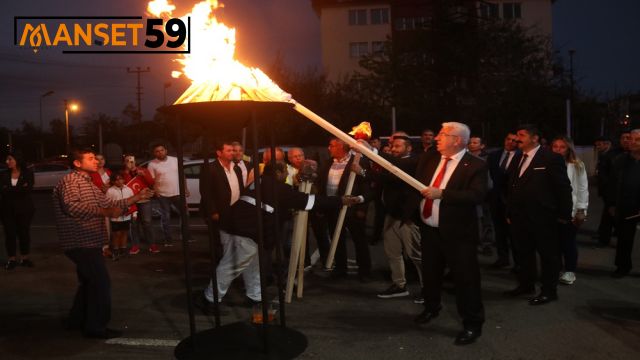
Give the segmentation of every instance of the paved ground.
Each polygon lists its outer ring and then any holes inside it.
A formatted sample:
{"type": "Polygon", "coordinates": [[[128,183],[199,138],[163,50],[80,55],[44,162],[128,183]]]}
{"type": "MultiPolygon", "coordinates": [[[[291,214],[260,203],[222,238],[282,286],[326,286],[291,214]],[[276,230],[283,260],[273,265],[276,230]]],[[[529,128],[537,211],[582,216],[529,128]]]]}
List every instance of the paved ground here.
{"type": "MultiPolygon", "coordinates": [[[[611,279],[614,249],[595,249],[589,233],[595,228],[599,210],[595,206],[580,236],[580,260],[576,284],[559,288],[560,301],[540,307],[528,306],[525,299],[503,299],[500,293],[516,284],[506,270],[497,271],[486,269],[493,258],[480,256],[483,267],[483,293],[487,319],[483,335],[476,344],[462,348],[451,345],[460,326],[451,290],[444,298],[444,311],[433,323],[425,326],[414,325],[412,319],[422,309],[409,298],[378,300],[374,295],[388,285],[381,245],[372,247],[375,271],[374,281],[365,284],[358,282],[355,276],[339,282],[332,282],[321,272],[312,272],[306,277],[304,298],[287,305],[287,324],[306,335],[309,346],[299,359],[636,359],[640,358],[640,277],[638,273],[620,280],[611,279]]],[[[33,229],[33,259],[37,265],[34,269],[19,268],[12,272],[0,271],[0,359],[172,359],[174,345],[189,334],[181,246],[166,248],[158,255],[145,253],[108,264],[113,284],[113,318],[110,326],[125,330],[125,338],[109,342],[83,339],[78,333],[63,330],[62,322],[71,303],[76,285],[74,268],[59,250],[50,212],[49,193],[37,193],[38,214],[33,229]]],[[[204,228],[197,219],[193,221],[193,232],[198,242],[193,243],[194,284],[198,292],[205,286],[209,272],[208,249],[204,228]]],[[[251,309],[243,306],[242,292],[238,285],[225,300],[223,324],[250,320],[251,309]]],[[[213,319],[197,309],[196,318],[198,331],[213,328],[213,319]]],[[[414,280],[410,287],[414,293],[419,289],[414,280]]],[[[0,261],[7,257],[1,248],[0,261]]],[[[634,261],[640,262],[637,250],[634,261]]]]}

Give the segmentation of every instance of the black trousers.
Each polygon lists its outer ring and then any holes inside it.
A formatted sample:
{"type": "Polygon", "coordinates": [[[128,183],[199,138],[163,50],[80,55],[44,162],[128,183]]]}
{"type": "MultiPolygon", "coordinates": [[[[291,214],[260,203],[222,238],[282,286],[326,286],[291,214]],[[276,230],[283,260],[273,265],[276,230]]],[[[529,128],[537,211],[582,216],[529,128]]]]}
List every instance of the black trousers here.
{"type": "MultiPolygon", "coordinates": [[[[509,231],[509,227],[506,221],[506,211],[504,202],[500,199],[492,199],[490,202],[491,215],[493,223],[496,246],[498,256],[498,260],[509,262],[510,256],[510,249],[512,249],[511,242],[511,235],[509,231]]],[[[517,266],[517,261],[514,253],[514,261],[517,266]]]]}
{"type": "Polygon", "coordinates": [[[477,259],[477,243],[471,239],[452,239],[444,238],[438,228],[431,227],[420,223],[421,236],[422,266],[424,305],[428,310],[437,310],[441,305],[441,296],[444,270],[447,265],[452,272],[455,287],[457,311],[462,318],[465,329],[480,330],[485,318],[484,309],[481,297],[481,280],[479,267],[477,259]]]}
{"type": "Polygon", "coordinates": [[[598,229],[598,238],[599,244],[604,246],[609,245],[612,235],[615,222],[616,222],[614,217],[612,217],[608,210],[606,204],[602,211],[600,222],[598,229]]]}
{"type": "Polygon", "coordinates": [[[87,333],[91,333],[98,334],[104,332],[111,315],[111,293],[110,278],[102,254],[102,248],[77,248],[65,252],[66,256],[75,263],[79,284],[75,297],[74,302],[69,314],[69,325],[83,329],[87,333]]]}
{"type": "MultiPolygon", "coordinates": [[[[369,247],[366,239],[365,228],[365,219],[360,219],[354,214],[348,212],[345,218],[339,241],[336,249],[335,260],[336,265],[335,270],[338,273],[347,273],[347,254],[346,231],[348,231],[354,243],[356,255],[356,260],[358,267],[358,274],[368,276],[371,272],[371,259],[369,247]]],[[[329,236],[332,237],[336,225],[338,213],[332,213],[327,216],[329,236]]]]}
{"type": "Polygon", "coordinates": [[[30,234],[30,227],[34,212],[30,211],[20,213],[16,213],[12,211],[6,211],[2,213],[2,219],[5,235],[5,244],[7,255],[10,257],[15,257],[17,253],[17,241],[19,241],[20,249],[20,254],[24,256],[30,254],[30,245],[31,241],[30,234]]]}
{"type": "Polygon", "coordinates": [[[630,219],[631,220],[618,219],[617,223],[618,240],[616,250],[615,265],[622,271],[630,271],[632,268],[632,262],[631,258],[634,240],[638,222],[638,218],[630,219]]]}
{"type": "MultiPolygon", "coordinates": [[[[540,258],[541,269],[540,274],[540,278],[542,285],[541,293],[548,296],[557,295],[557,286],[560,268],[560,243],[558,237],[558,224],[556,220],[550,217],[543,222],[534,222],[525,216],[513,216],[511,219],[511,231],[514,242],[514,249],[521,267],[518,277],[519,286],[527,288],[534,288],[538,277],[536,255],[536,251],[540,258]]],[[[540,218],[546,215],[540,214],[540,218]]]]}

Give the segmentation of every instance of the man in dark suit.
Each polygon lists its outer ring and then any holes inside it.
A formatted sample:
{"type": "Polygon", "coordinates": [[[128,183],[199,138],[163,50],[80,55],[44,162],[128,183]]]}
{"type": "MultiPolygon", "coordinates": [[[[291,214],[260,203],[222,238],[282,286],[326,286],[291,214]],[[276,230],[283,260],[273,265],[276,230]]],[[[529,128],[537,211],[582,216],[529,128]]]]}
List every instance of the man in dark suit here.
{"type": "MultiPolygon", "coordinates": [[[[364,282],[370,278],[371,272],[371,257],[365,234],[366,207],[365,203],[372,198],[368,181],[365,177],[368,166],[363,158],[360,163],[361,171],[356,178],[352,192],[355,196],[360,196],[360,204],[349,208],[344,221],[344,227],[349,233],[355,245],[356,258],[359,279],[364,282]]],[[[318,172],[318,194],[325,196],[340,196],[344,194],[355,157],[351,153],[348,145],[339,139],[331,138],[328,149],[332,160],[321,165],[318,172]]],[[[324,213],[316,212],[314,222],[315,234],[318,240],[331,236],[336,225],[338,211],[324,213]],[[326,229],[331,230],[328,234],[326,229]]],[[[335,268],[332,275],[333,278],[342,278],[347,276],[347,249],[345,231],[342,230],[335,255],[335,268]]]]}
{"type": "MultiPolygon", "coordinates": [[[[607,204],[605,200],[608,187],[608,183],[611,173],[612,161],[620,154],[624,151],[620,148],[613,148],[610,140],[601,136],[595,142],[595,146],[598,154],[597,161],[597,184],[598,194],[603,200],[605,209],[614,204],[607,204]]],[[[614,225],[614,219],[608,211],[602,211],[600,222],[598,229],[598,247],[608,247],[612,236],[614,225]]]]}
{"type": "Polygon", "coordinates": [[[425,153],[419,161],[415,177],[428,187],[422,191],[422,201],[419,196],[415,198],[419,203],[422,256],[422,274],[424,286],[424,311],[414,319],[418,323],[426,323],[438,316],[441,309],[441,291],[445,265],[451,269],[456,289],[457,310],[463,320],[464,330],[457,335],[455,345],[464,345],[473,343],[481,334],[484,317],[484,309],[481,298],[480,272],[476,254],[476,248],[478,241],[478,228],[476,206],[484,201],[488,188],[488,178],[486,162],[466,152],[471,130],[464,124],[455,122],[442,123],[442,128],[436,138],[438,152],[425,153]]]}
{"type": "MultiPolygon", "coordinates": [[[[510,245],[511,236],[510,235],[505,213],[506,205],[506,193],[507,171],[517,151],[517,137],[515,132],[508,132],[504,140],[504,145],[503,149],[496,150],[490,153],[487,159],[492,186],[489,195],[490,210],[494,227],[494,232],[498,257],[492,267],[497,268],[502,268],[510,265],[509,255],[511,246],[510,245]]],[[[517,261],[514,256],[515,265],[517,266],[517,261]]]]}
{"type": "Polygon", "coordinates": [[[567,223],[572,220],[572,190],[564,159],[559,155],[541,146],[539,142],[541,135],[537,128],[531,125],[523,125],[517,130],[518,146],[521,152],[513,159],[509,170],[507,204],[507,219],[510,224],[516,253],[521,268],[518,274],[518,285],[515,289],[505,292],[505,296],[518,296],[534,293],[537,277],[536,252],[540,255],[542,288],[539,294],[528,301],[532,305],[541,305],[557,299],[557,286],[560,268],[560,260],[557,223],[567,223]]]}
{"type": "Polygon", "coordinates": [[[617,269],[611,276],[615,278],[621,278],[628,275],[632,268],[632,254],[633,244],[640,216],[640,129],[636,129],[629,132],[628,152],[623,153],[615,158],[612,163],[610,177],[606,194],[606,204],[610,204],[609,208],[602,210],[608,212],[615,218],[618,238],[615,262],[617,269]]]}
{"type": "MultiPolygon", "coordinates": [[[[244,188],[244,181],[241,169],[234,162],[234,147],[231,141],[226,142],[220,142],[216,148],[217,159],[206,168],[202,168],[200,174],[201,211],[209,226],[213,227],[212,231],[219,233],[219,243],[213,244],[217,249],[218,258],[229,251],[240,253],[245,249],[237,247],[229,233],[230,225],[230,208],[239,198],[244,188]]],[[[259,285],[251,282],[247,287],[247,296],[254,301],[259,301],[259,285]]],[[[205,297],[208,301],[213,302],[212,282],[205,290],[205,297]]],[[[225,280],[219,278],[219,282],[225,280]]]]}

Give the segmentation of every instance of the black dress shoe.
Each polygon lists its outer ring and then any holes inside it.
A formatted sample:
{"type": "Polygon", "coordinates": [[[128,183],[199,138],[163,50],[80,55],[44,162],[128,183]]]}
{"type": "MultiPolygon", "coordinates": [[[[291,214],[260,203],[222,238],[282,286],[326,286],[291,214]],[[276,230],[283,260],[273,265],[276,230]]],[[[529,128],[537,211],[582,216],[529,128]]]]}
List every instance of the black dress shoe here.
{"type": "Polygon", "coordinates": [[[87,332],[83,335],[88,338],[103,339],[109,339],[121,337],[123,333],[121,331],[108,328],[101,332],[87,332]]]}
{"type": "Polygon", "coordinates": [[[414,322],[418,324],[425,324],[429,322],[433,319],[439,316],[439,313],[442,307],[438,307],[438,308],[434,310],[430,309],[426,309],[420,314],[414,318],[414,322]]]}
{"type": "Polygon", "coordinates": [[[531,287],[523,287],[519,286],[511,290],[503,292],[504,297],[516,297],[524,295],[530,295],[534,293],[535,292],[535,288],[531,287]]]}
{"type": "Polygon", "coordinates": [[[556,295],[544,295],[540,295],[530,299],[529,301],[529,305],[535,306],[537,305],[541,305],[554,301],[558,300],[558,296],[556,295]]]}
{"type": "Polygon", "coordinates": [[[481,330],[479,329],[475,330],[469,329],[465,329],[457,335],[457,336],[454,343],[456,345],[467,345],[477,341],[475,340],[481,336],[481,330]]]}

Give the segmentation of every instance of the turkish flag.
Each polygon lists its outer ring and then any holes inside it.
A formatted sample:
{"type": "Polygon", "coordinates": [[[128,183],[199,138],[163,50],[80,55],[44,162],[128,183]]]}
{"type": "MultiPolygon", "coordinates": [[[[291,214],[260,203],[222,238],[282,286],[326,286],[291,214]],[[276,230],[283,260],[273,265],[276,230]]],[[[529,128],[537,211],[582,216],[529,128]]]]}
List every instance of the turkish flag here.
{"type": "Polygon", "coordinates": [[[147,188],[148,186],[143,177],[141,176],[134,176],[126,185],[130,188],[131,188],[134,194],[138,194],[141,190],[147,188]]]}

